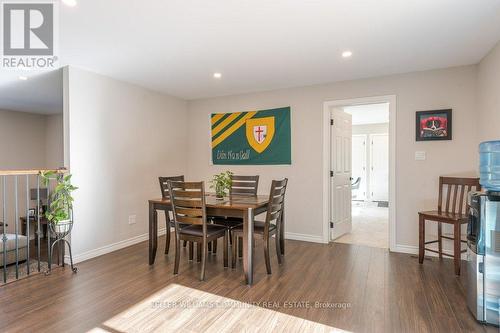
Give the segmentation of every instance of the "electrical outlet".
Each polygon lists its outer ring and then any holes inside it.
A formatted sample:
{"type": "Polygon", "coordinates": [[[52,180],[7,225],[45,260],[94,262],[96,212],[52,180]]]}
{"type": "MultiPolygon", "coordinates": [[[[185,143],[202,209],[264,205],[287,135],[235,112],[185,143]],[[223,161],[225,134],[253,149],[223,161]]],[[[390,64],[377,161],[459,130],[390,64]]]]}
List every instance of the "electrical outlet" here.
{"type": "Polygon", "coordinates": [[[128,222],[129,225],[136,224],[136,215],[129,215],[128,222]]]}

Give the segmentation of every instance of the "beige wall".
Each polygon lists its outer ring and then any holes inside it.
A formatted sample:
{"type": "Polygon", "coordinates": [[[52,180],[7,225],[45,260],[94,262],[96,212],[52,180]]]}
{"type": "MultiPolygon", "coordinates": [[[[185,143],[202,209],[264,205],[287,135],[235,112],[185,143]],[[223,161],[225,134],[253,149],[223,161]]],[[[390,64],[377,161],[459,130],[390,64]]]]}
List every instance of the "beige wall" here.
{"type": "Polygon", "coordinates": [[[321,242],[323,231],[322,215],[324,208],[322,204],[322,188],[323,102],[332,100],[384,95],[397,95],[397,158],[396,163],[397,175],[397,217],[396,242],[402,250],[409,249],[417,245],[418,237],[417,211],[425,209],[432,209],[436,207],[439,175],[475,172],[477,163],[476,107],[476,66],[462,67],[322,85],[208,99],[189,102],[189,118],[188,175],[190,179],[209,180],[213,174],[228,169],[240,174],[259,174],[261,178],[260,193],[267,193],[272,179],[289,177],[289,189],[287,193],[287,237],[321,242]],[[209,114],[213,112],[229,112],[272,108],[291,105],[292,113],[292,166],[210,166],[209,114]],[[415,111],[436,109],[453,108],[453,140],[440,142],[415,142],[415,111]],[[415,150],[426,150],[427,161],[414,161],[415,150]]]}
{"type": "Polygon", "coordinates": [[[481,61],[478,67],[478,87],[479,117],[478,127],[479,139],[481,141],[492,140],[500,140],[500,43],[498,43],[494,49],[481,61]]]}
{"type": "MultiPolygon", "coordinates": [[[[80,188],[75,192],[74,218],[75,223],[71,238],[75,259],[81,260],[116,249],[147,238],[148,224],[148,199],[161,196],[157,176],[181,174],[186,171],[186,139],[187,119],[186,102],[139,87],[75,68],[70,67],[68,73],[68,91],[67,102],[69,121],[70,166],[74,184],[80,188]],[[136,215],[136,224],[128,225],[129,215],[136,215]]],[[[159,214],[160,218],[160,229],[165,227],[163,214],[159,214]]]]}
{"type": "Polygon", "coordinates": [[[39,168],[44,168],[46,163],[45,155],[46,129],[46,117],[43,115],[21,112],[0,110],[0,169],[16,169],[39,168]]]}
{"type": "MultiPolygon", "coordinates": [[[[62,115],[45,115],[14,111],[0,110],[0,169],[41,169],[58,166],[63,157],[62,148],[62,115]]],[[[8,177],[6,183],[6,218],[9,225],[7,232],[14,232],[15,226],[14,177],[8,177]]],[[[20,216],[26,216],[26,177],[18,177],[18,210],[20,216]]],[[[29,188],[34,188],[36,184],[36,177],[29,177],[29,188]]],[[[3,206],[0,204],[0,221],[3,215],[3,206]]],[[[0,191],[0,202],[3,202],[3,192],[0,191]]]]}

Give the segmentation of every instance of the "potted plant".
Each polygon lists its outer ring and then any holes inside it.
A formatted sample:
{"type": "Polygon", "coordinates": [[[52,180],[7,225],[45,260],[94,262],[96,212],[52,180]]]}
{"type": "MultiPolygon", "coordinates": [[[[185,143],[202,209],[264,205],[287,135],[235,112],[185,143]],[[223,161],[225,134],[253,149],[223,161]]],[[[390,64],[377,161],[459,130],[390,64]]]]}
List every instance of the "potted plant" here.
{"type": "Polygon", "coordinates": [[[232,183],[232,181],[231,177],[233,173],[229,171],[225,171],[220,173],[213,176],[213,178],[211,182],[210,188],[215,189],[217,199],[222,200],[231,187],[232,183]]]}
{"type": "Polygon", "coordinates": [[[70,232],[73,223],[72,218],[72,209],[74,200],[71,194],[78,188],[71,184],[71,174],[63,175],[65,174],[52,171],[48,171],[46,172],[41,172],[40,175],[44,185],[48,186],[51,179],[56,180],[57,184],[54,189],[50,194],[49,199],[49,204],[45,216],[50,223],[50,226],[53,232],[56,233],[58,238],[64,237],[70,232]]]}

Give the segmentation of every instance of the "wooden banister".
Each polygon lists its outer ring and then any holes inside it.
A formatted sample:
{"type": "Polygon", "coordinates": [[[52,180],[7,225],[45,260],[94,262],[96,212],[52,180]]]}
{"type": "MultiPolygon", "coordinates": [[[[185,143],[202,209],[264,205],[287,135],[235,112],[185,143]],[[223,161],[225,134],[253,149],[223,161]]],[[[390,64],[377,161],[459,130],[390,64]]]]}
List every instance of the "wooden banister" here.
{"type": "Polygon", "coordinates": [[[41,172],[46,172],[50,171],[58,173],[66,173],[68,170],[64,168],[60,168],[62,169],[41,169],[21,170],[0,170],[0,176],[24,175],[37,175],[41,172]]]}

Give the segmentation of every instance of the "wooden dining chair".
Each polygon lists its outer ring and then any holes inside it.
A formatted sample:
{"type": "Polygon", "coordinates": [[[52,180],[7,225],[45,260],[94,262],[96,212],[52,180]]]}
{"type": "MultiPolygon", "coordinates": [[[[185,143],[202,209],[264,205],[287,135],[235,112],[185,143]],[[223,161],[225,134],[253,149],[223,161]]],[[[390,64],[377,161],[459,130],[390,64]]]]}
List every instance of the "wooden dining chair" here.
{"type": "Polygon", "coordinates": [[[207,223],[204,182],[178,182],[168,181],[169,191],[172,205],[173,217],[175,229],[176,247],[174,269],[174,274],[178,274],[180,255],[180,241],[183,240],[196,243],[201,244],[201,260],[202,264],[200,280],[204,280],[205,276],[205,269],[208,252],[208,243],[212,241],[217,241],[219,237],[224,239],[224,267],[228,267],[228,230],[223,226],[207,223]],[[189,226],[180,228],[181,224],[189,226]]]}
{"type": "Polygon", "coordinates": [[[467,223],[468,219],[468,212],[469,208],[467,202],[468,193],[474,190],[478,191],[482,188],[479,183],[479,178],[439,177],[439,188],[438,207],[437,211],[425,211],[419,212],[419,263],[422,264],[425,256],[425,251],[433,252],[438,254],[441,259],[443,255],[454,258],[455,275],[460,275],[461,254],[467,250],[461,250],[461,243],[466,243],[466,240],[461,240],[461,225],[467,223]],[[425,241],[425,221],[433,221],[438,223],[438,240],[425,241]],[[442,239],[452,240],[454,243],[454,250],[453,255],[442,252],[442,239]],[[442,235],[442,223],[450,224],[454,226],[454,233],[452,237],[442,235]],[[424,246],[435,243],[438,243],[438,250],[430,249],[424,246]]]}
{"type": "Polygon", "coordinates": [[[231,178],[230,196],[233,195],[257,195],[259,182],[259,175],[254,176],[238,175],[232,175],[231,178]]]}
{"type": "MultiPolygon", "coordinates": [[[[229,194],[230,196],[235,195],[249,195],[256,196],[257,194],[259,182],[259,176],[235,175],[231,175],[231,185],[229,194]]],[[[230,243],[232,246],[233,242],[232,234],[231,232],[233,228],[240,226],[244,223],[242,218],[226,217],[212,217],[213,223],[226,226],[229,232],[230,236],[230,243]]],[[[239,253],[242,254],[242,245],[240,245],[240,249],[239,253]]]]}
{"type": "MultiPolygon", "coordinates": [[[[184,174],[179,176],[159,177],[160,189],[161,189],[162,199],[166,200],[170,200],[170,193],[168,187],[168,181],[180,182],[184,182],[184,174]]],[[[166,241],[164,253],[168,255],[169,251],[171,235],[170,229],[175,227],[172,219],[171,221],[170,215],[168,210],[165,210],[166,224],[166,241]]],[[[186,244],[183,245],[186,246],[186,244]]]]}
{"type": "MultiPolygon", "coordinates": [[[[264,243],[264,251],[267,273],[271,275],[271,270],[269,250],[269,241],[271,236],[275,234],[275,240],[278,263],[281,264],[282,260],[282,253],[280,247],[280,238],[279,238],[281,223],[280,223],[284,208],[284,203],[285,195],[288,179],[286,178],[282,180],[273,180],[272,182],[265,221],[254,221],[254,234],[262,236],[264,243]]],[[[242,243],[243,231],[243,226],[240,225],[232,230],[233,239],[236,244],[242,243]]],[[[239,246],[232,246],[232,268],[235,268],[236,262],[236,248],[239,246]]]]}

